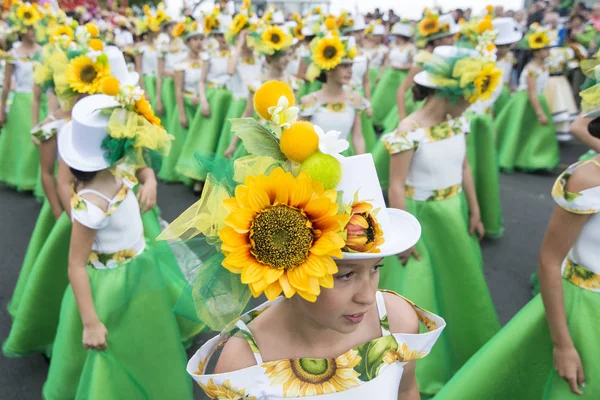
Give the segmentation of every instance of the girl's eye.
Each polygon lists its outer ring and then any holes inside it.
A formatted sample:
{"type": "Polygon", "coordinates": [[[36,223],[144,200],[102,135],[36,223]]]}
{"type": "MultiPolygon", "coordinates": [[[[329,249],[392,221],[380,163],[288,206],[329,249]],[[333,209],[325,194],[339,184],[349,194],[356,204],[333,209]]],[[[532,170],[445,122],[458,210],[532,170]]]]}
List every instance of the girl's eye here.
{"type": "Polygon", "coordinates": [[[345,281],[349,280],[353,275],[354,277],[355,272],[353,271],[346,274],[342,275],[340,275],[336,276],[336,278],[340,280],[345,281]]]}
{"type": "Polygon", "coordinates": [[[380,264],[375,266],[374,266],[372,270],[372,272],[376,272],[385,265],[381,264],[380,264]]]}

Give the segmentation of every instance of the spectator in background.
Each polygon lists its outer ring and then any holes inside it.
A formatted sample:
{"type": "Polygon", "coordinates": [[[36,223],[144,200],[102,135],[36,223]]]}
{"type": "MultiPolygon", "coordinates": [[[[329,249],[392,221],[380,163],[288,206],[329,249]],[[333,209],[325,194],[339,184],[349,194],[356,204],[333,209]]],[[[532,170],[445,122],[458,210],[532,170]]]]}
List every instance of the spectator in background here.
{"type": "Polygon", "coordinates": [[[467,21],[471,19],[472,14],[472,10],[471,8],[467,8],[464,12],[464,19],[467,21]]]}
{"type": "Polygon", "coordinates": [[[464,13],[462,9],[459,8],[454,10],[451,13],[456,23],[462,19],[464,19],[464,13]]]}
{"type": "Polygon", "coordinates": [[[381,19],[383,18],[383,14],[381,12],[379,8],[376,8],[374,12],[373,18],[376,19],[381,19]]]}
{"type": "Polygon", "coordinates": [[[595,3],[592,7],[592,14],[590,17],[590,19],[592,23],[595,30],[600,30],[600,3],[595,3]]]}
{"type": "Polygon", "coordinates": [[[545,12],[545,8],[546,4],[540,1],[536,1],[536,2],[532,4],[527,21],[527,26],[531,26],[533,23],[537,23],[542,24],[545,12]]]}
{"type": "Polygon", "coordinates": [[[396,23],[400,21],[400,17],[397,15],[395,13],[393,9],[389,9],[388,14],[388,23],[392,26],[396,23]]]}
{"type": "Polygon", "coordinates": [[[513,10],[509,10],[504,13],[504,16],[510,18],[514,18],[515,16],[515,12],[513,10]]]}
{"type": "Polygon", "coordinates": [[[514,18],[517,23],[519,30],[519,31],[524,32],[526,31],[528,27],[527,22],[527,15],[525,10],[521,9],[522,10],[519,10],[515,13],[514,18]]]}
{"type": "Polygon", "coordinates": [[[543,21],[543,25],[548,28],[553,30],[557,30],[559,25],[559,14],[556,12],[547,12],[544,17],[543,21]]]}
{"type": "Polygon", "coordinates": [[[504,7],[501,5],[499,5],[494,8],[495,17],[498,18],[504,17],[504,7]]]}

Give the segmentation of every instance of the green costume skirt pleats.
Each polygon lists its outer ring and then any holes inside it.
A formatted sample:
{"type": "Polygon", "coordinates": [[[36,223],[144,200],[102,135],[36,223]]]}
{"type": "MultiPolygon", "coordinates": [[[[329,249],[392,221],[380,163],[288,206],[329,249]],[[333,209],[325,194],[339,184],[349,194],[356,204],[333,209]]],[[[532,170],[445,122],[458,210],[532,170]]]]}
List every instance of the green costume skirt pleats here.
{"type": "Polygon", "coordinates": [[[408,70],[396,70],[391,68],[387,68],[381,77],[381,78],[372,94],[371,101],[373,105],[373,123],[377,126],[383,126],[384,120],[385,118],[392,109],[396,107],[396,93],[399,87],[406,78],[408,74],[408,70]]]}
{"type": "Polygon", "coordinates": [[[411,258],[406,266],[402,266],[398,258],[394,256],[385,258],[384,266],[381,270],[379,288],[392,290],[410,299],[421,307],[443,317],[447,323],[446,328],[430,354],[416,364],[416,372],[420,393],[436,394],[443,386],[501,327],[483,274],[482,258],[478,240],[468,234],[468,206],[463,193],[451,198],[439,201],[419,201],[406,199],[407,210],[418,219],[422,227],[422,235],[416,247],[420,255],[421,261],[411,258]]]}
{"type": "Polygon", "coordinates": [[[190,179],[176,171],[176,166],[189,134],[189,128],[200,106],[193,104],[189,97],[184,97],[185,112],[188,122],[188,129],[183,128],[180,122],[179,115],[179,111],[177,105],[173,108],[170,119],[167,124],[168,132],[175,137],[171,144],[171,149],[168,155],[163,158],[161,168],[158,175],[161,180],[168,182],[181,182],[186,184],[190,184],[190,179]]]}
{"type": "Polygon", "coordinates": [[[600,395],[600,366],[598,362],[600,329],[600,294],[576,286],[567,281],[563,281],[564,301],[569,332],[581,359],[586,379],[582,397],[572,394],[567,383],[559,377],[553,366],[553,347],[542,301],[540,294],[531,300],[501,331],[470,359],[439,393],[436,399],[447,400],[457,399],[521,400],[542,399],[547,400],[598,399],[600,395]]]}
{"type": "Polygon", "coordinates": [[[176,100],[174,78],[170,77],[163,77],[161,87],[161,98],[164,110],[164,115],[159,115],[160,119],[164,121],[163,125],[168,123],[173,113],[176,108],[176,100]]]}
{"type": "Polygon", "coordinates": [[[156,83],[157,79],[156,76],[144,75],[143,75],[142,79],[143,81],[147,96],[153,108],[157,107],[156,106],[156,93],[157,95],[156,87],[156,83]]]}
{"type": "Polygon", "coordinates": [[[500,95],[496,100],[494,103],[493,107],[493,111],[495,116],[498,116],[502,110],[506,105],[509,101],[511,97],[510,89],[506,86],[503,86],[500,95]]]}
{"type": "Polygon", "coordinates": [[[544,126],[539,123],[526,91],[520,91],[512,96],[510,100],[497,117],[496,122],[497,145],[499,158],[499,165],[503,170],[510,171],[517,169],[528,171],[552,170],[558,166],[560,159],[558,143],[556,137],[555,127],[549,107],[544,97],[538,97],[549,122],[544,126]]]}
{"type": "Polygon", "coordinates": [[[44,398],[48,400],[59,399],[193,399],[192,385],[186,372],[187,357],[180,339],[179,329],[172,309],[173,304],[164,275],[161,271],[162,260],[158,250],[149,249],[130,262],[113,269],[99,270],[87,267],[94,303],[99,319],[108,330],[108,348],[104,351],[85,350],[82,345],[82,325],[75,298],[70,285],[66,289],[60,311],[60,319],[47,380],[43,389],[44,398]]]}
{"type": "Polygon", "coordinates": [[[480,208],[481,218],[485,228],[487,237],[494,239],[501,237],[503,233],[503,220],[500,199],[499,171],[498,167],[492,116],[488,114],[475,114],[471,116],[470,128],[470,132],[467,136],[467,153],[469,164],[471,168],[477,194],[478,201],[480,208]]]}
{"type": "MultiPolygon", "coordinates": [[[[38,183],[40,166],[38,147],[32,142],[30,133],[32,126],[31,114],[32,98],[32,93],[14,93],[10,107],[6,117],[6,121],[0,133],[0,181],[21,191],[33,191],[38,183]]],[[[46,117],[47,106],[45,96],[42,96],[40,107],[40,122],[46,117]]]]}
{"type": "Polygon", "coordinates": [[[370,68],[368,72],[369,79],[371,86],[372,90],[374,90],[378,84],[377,79],[379,78],[380,74],[380,68],[370,68]]]}
{"type": "Polygon", "coordinates": [[[219,138],[222,131],[232,98],[231,92],[225,89],[215,89],[209,88],[207,91],[207,96],[211,111],[210,117],[204,117],[199,106],[193,119],[190,123],[189,133],[176,165],[176,171],[181,174],[198,181],[203,181],[206,177],[206,171],[203,171],[196,160],[195,155],[197,153],[202,156],[212,157],[216,152],[219,138]]]}
{"type": "MultiPolygon", "coordinates": [[[[223,157],[225,152],[231,143],[234,135],[231,129],[231,123],[228,119],[235,118],[241,118],[245,110],[247,103],[247,99],[241,98],[243,99],[235,99],[232,101],[225,119],[224,124],[219,139],[216,151],[216,157],[223,157]]],[[[243,153],[240,147],[244,148],[242,141],[240,140],[233,157],[237,159],[236,154],[241,154],[243,153]]]]}

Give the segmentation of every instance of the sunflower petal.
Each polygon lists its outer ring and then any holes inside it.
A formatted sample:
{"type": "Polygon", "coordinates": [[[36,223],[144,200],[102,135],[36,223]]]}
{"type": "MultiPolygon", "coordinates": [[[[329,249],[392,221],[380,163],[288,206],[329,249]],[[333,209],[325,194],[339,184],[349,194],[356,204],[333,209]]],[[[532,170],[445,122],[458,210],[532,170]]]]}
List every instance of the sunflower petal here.
{"type": "Polygon", "coordinates": [[[337,233],[331,232],[327,232],[320,237],[313,245],[313,246],[310,250],[311,253],[320,256],[331,255],[332,253],[336,253],[345,246],[345,242],[337,233]]]}
{"type": "Polygon", "coordinates": [[[312,220],[317,220],[326,216],[336,215],[337,209],[337,204],[331,202],[328,198],[324,197],[320,197],[310,201],[306,206],[304,210],[312,220]]]}
{"type": "Polygon", "coordinates": [[[219,236],[222,241],[222,250],[231,252],[236,250],[240,246],[248,245],[248,239],[247,235],[239,233],[230,227],[225,227],[219,231],[219,236]]]}
{"type": "Polygon", "coordinates": [[[267,298],[267,299],[271,301],[278,297],[282,292],[282,288],[279,282],[277,281],[271,283],[264,291],[267,298]]]}
{"type": "Polygon", "coordinates": [[[310,254],[306,261],[301,265],[296,268],[303,268],[307,275],[319,278],[327,274],[327,265],[321,260],[329,257],[323,257],[312,254],[310,254]]]}
{"type": "Polygon", "coordinates": [[[319,283],[322,287],[330,289],[334,287],[334,283],[333,276],[329,274],[319,278],[319,283]]]}
{"type": "Polygon", "coordinates": [[[312,190],[312,181],[309,175],[302,171],[296,179],[295,186],[294,190],[290,194],[290,206],[298,208],[303,208],[307,205],[311,198],[313,193],[312,190]]]}
{"type": "Polygon", "coordinates": [[[249,232],[251,224],[256,214],[251,210],[242,208],[228,215],[225,219],[225,224],[231,227],[239,233],[245,233],[249,232]]]}
{"type": "Polygon", "coordinates": [[[365,229],[367,229],[369,226],[368,222],[362,215],[358,214],[354,214],[351,218],[349,224],[359,226],[365,229]]]}
{"type": "Polygon", "coordinates": [[[308,291],[310,286],[308,280],[309,282],[309,277],[303,268],[297,268],[292,269],[287,272],[287,276],[289,283],[291,287],[298,291],[308,291]]]}
{"type": "Polygon", "coordinates": [[[241,283],[248,284],[258,282],[262,278],[264,271],[265,267],[259,263],[252,260],[253,261],[248,263],[242,272],[241,277],[241,283]]]}
{"type": "Polygon", "coordinates": [[[296,292],[296,291],[290,284],[288,278],[287,273],[285,273],[279,278],[279,282],[283,290],[284,294],[286,298],[291,298],[296,292]]]}
{"type": "Polygon", "coordinates": [[[304,299],[309,302],[313,302],[312,303],[316,302],[317,297],[318,296],[304,291],[298,291],[298,294],[304,299]]]}
{"type": "Polygon", "coordinates": [[[269,197],[265,191],[261,189],[254,187],[250,187],[248,191],[248,195],[247,199],[248,205],[254,212],[259,212],[265,208],[270,205],[270,201],[269,197]]]}
{"type": "MultiPolygon", "coordinates": [[[[247,246],[241,247],[232,252],[227,255],[223,261],[223,265],[226,265],[232,268],[238,269],[242,269],[249,263],[254,262],[253,257],[250,252],[250,247],[248,244],[247,246]]],[[[226,268],[230,270],[230,268],[226,268]]]]}
{"type": "Polygon", "coordinates": [[[264,273],[264,280],[268,283],[266,284],[270,284],[279,280],[284,271],[283,269],[267,268],[265,272],[264,273]]]}

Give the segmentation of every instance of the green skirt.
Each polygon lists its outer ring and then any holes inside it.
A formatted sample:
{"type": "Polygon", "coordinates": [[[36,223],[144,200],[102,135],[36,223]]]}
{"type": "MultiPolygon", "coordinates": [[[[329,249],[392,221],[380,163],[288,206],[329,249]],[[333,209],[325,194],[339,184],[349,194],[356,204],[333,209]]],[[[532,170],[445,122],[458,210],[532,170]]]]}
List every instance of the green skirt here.
{"type": "Polygon", "coordinates": [[[214,156],[230,105],[232,98],[231,92],[225,89],[207,89],[207,96],[211,111],[211,115],[207,118],[202,115],[201,108],[199,106],[194,117],[190,124],[189,134],[177,162],[176,169],[178,173],[195,180],[202,181],[206,178],[206,172],[200,168],[195,158],[196,152],[200,155],[209,157],[214,156]]]}
{"type": "Polygon", "coordinates": [[[500,196],[499,173],[495,144],[493,120],[491,115],[487,114],[475,114],[471,116],[470,132],[467,136],[467,153],[469,164],[471,168],[479,203],[482,221],[485,227],[487,237],[494,239],[501,237],[504,231],[503,224],[502,210],[500,202],[500,196]]]}
{"type": "Polygon", "coordinates": [[[508,172],[518,169],[526,171],[550,171],[558,166],[560,159],[559,148],[556,136],[555,127],[549,107],[544,97],[540,96],[539,98],[548,120],[548,124],[544,126],[539,123],[535,112],[529,100],[527,92],[521,90],[512,96],[510,100],[497,117],[495,123],[497,138],[496,144],[498,151],[500,168],[508,172]]]}
{"type": "Polygon", "coordinates": [[[507,86],[503,86],[500,95],[496,100],[493,105],[493,112],[496,117],[499,115],[503,108],[504,108],[511,98],[511,94],[510,90],[507,86]]]}
{"type": "MultiPolygon", "coordinates": [[[[225,152],[231,143],[234,135],[231,129],[231,123],[228,119],[235,118],[241,118],[245,110],[247,103],[247,99],[241,98],[243,99],[235,99],[232,101],[227,114],[225,120],[219,139],[216,151],[216,157],[223,157],[225,152]]],[[[245,149],[241,140],[240,140],[234,154],[235,159],[238,154],[242,154],[245,152],[240,149],[241,148],[245,149]]],[[[247,153],[243,155],[247,155],[247,153]]]]}
{"type": "Polygon", "coordinates": [[[380,68],[370,68],[368,72],[369,80],[371,85],[371,89],[374,90],[378,84],[378,81],[376,84],[377,79],[380,75],[380,68]]]}
{"type": "MultiPolygon", "coordinates": [[[[31,113],[32,93],[14,93],[12,103],[6,116],[7,120],[1,131],[0,138],[0,181],[21,191],[33,191],[38,183],[40,166],[38,147],[32,142],[30,131],[32,127],[31,113]]],[[[40,120],[45,119],[47,108],[45,96],[42,96],[40,115],[40,120]]]]}
{"type": "Polygon", "coordinates": [[[600,395],[600,364],[597,359],[600,352],[600,317],[598,311],[600,307],[600,293],[585,290],[564,280],[563,285],[565,308],[569,332],[581,359],[586,378],[583,396],[572,394],[567,383],[559,377],[553,367],[553,347],[542,301],[540,294],[531,300],[501,331],[470,359],[439,393],[436,399],[448,400],[455,399],[526,400],[535,399],[554,400],[577,399],[598,399],[600,395]]]}
{"type": "Polygon", "coordinates": [[[40,170],[40,174],[37,180],[36,185],[34,189],[34,195],[37,201],[41,203],[44,203],[46,196],[43,187],[41,177],[41,172],[40,170]]]}
{"type": "Polygon", "coordinates": [[[186,372],[187,357],[180,339],[178,325],[172,309],[173,303],[161,268],[162,260],[154,249],[149,249],[129,262],[114,269],[100,270],[88,267],[88,272],[94,303],[99,319],[108,330],[108,349],[104,351],[85,350],[82,345],[82,322],[70,284],[66,289],[60,310],[60,319],[47,380],[43,388],[43,398],[48,399],[193,399],[192,384],[186,372]]]}
{"type": "Polygon", "coordinates": [[[176,98],[175,89],[174,78],[170,77],[163,77],[161,88],[161,98],[164,109],[165,110],[164,115],[159,115],[166,120],[164,121],[169,121],[172,114],[176,108],[176,98]]]}
{"type": "Polygon", "coordinates": [[[167,124],[168,132],[175,137],[171,144],[171,148],[169,154],[163,157],[161,168],[158,175],[161,180],[168,182],[181,182],[186,184],[190,184],[190,179],[176,171],[176,166],[189,134],[189,127],[193,121],[194,117],[199,106],[192,103],[190,98],[184,96],[185,113],[188,120],[188,129],[182,128],[179,118],[179,111],[177,106],[174,107],[171,113],[170,119],[167,124]]]}
{"type": "Polygon", "coordinates": [[[298,99],[298,103],[302,98],[303,96],[319,91],[322,87],[322,83],[316,80],[312,82],[306,81],[302,83],[299,89],[296,94],[296,98],[298,99]]]}
{"type": "Polygon", "coordinates": [[[474,354],[501,328],[483,273],[483,264],[478,240],[468,234],[468,208],[465,196],[461,194],[441,201],[419,201],[406,199],[407,210],[418,219],[422,227],[422,235],[416,247],[420,255],[421,261],[411,258],[404,268],[396,256],[384,258],[384,266],[381,270],[379,288],[392,290],[410,299],[423,308],[443,317],[447,321],[447,326],[429,356],[417,363],[416,372],[420,392],[431,395],[437,393],[443,386],[460,368],[474,354]]]}
{"type": "Polygon", "coordinates": [[[377,126],[383,126],[384,120],[385,118],[392,109],[396,107],[396,92],[408,75],[408,71],[404,70],[396,70],[391,68],[387,68],[381,77],[376,89],[373,92],[371,99],[373,106],[373,123],[377,126]]]}
{"type": "Polygon", "coordinates": [[[151,104],[154,110],[156,106],[156,93],[157,95],[156,87],[156,80],[157,80],[156,76],[144,75],[143,75],[142,79],[145,87],[146,93],[151,104]]]}
{"type": "Polygon", "coordinates": [[[593,158],[598,154],[596,151],[592,150],[589,150],[581,156],[579,157],[578,161],[585,161],[589,160],[593,158]]]}

